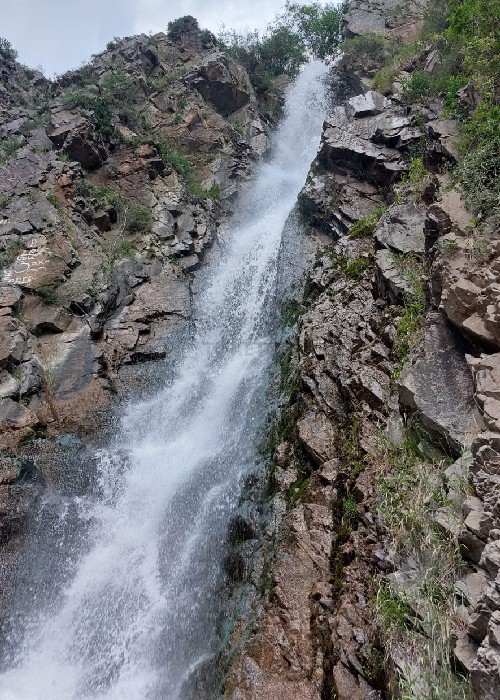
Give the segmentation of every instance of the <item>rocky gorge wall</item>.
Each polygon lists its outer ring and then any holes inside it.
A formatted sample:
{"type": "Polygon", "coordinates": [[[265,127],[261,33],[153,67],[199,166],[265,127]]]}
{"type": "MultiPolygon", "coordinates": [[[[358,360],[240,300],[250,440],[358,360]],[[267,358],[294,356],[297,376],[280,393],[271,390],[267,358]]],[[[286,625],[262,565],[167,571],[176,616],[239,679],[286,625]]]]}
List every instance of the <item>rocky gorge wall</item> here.
{"type": "MultiPolygon", "coordinates": [[[[232,575],[246,600],[232,621],[222,659],[224,697],[234,700],[286,698],[370,700],[387,697],[500,699],[499,446],[499,231],[476,227],[448,173],[457,160],[457,123],[442,116],[443,104],[411,105],[401,99],[401,82],[396,80],[385,96],[370,89],[370,74],[362,70],[347,80],[352,90],[325,121],[320,150],[299,199],[311,231],[327,235],[331,242],[318,248],[316,261],[308,276],[296,342],[280,357],[282,409],[268,446],[272,456],[265,501],[256,515],[244,502],[235,529],[232,575]]],[[[369,32],[412,39],[421,31],[424,4],[350,1],[344,23],[346,37],[369,32]]],[[[413,64],[404,67],[407,76],[416,65],[430,72],[437,57],[427,47],[413,64]]],[[[344,70],[353,71],[345,58],[344,70]]]]}

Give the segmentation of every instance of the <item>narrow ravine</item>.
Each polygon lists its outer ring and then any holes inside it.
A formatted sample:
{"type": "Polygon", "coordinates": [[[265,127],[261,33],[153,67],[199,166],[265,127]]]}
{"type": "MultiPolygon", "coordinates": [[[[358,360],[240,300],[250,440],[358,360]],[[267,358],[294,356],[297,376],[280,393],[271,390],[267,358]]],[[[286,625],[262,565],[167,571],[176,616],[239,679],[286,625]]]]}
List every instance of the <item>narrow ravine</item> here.
{"type": "MultiPolygon", "coordinates": [[[[261,168],[223,239],[223,251],[196,300],[193,340],[177,354],[181,357],[172,379],[150,400],[128,406],[113,444],[99,453],[99,498],[82,497],[66,506],[78,512],[79,531],[59,541],[66,543],[55,567],[47,556],[42,564],[48,573],[54,568],[54,593],[41,606],[33,586],[24,580],[25,595],[18,596],[18,608],[11,613],[25,633],[21,639],[13,634],[0,674],[0,699],[5,700],[171,700],[188,697],[191,673],[212,656],[217,646],[216,623],[227,527],[244,479],[258,464],[257,442],[265,424],[267,386],[274,348],[273,322],[279,251],[283,230],[317,149],[324,115],[322,77],[327,69],[320,63],[309,64],[288,92],[286,115],[276,135],[271,158],[261,168]]],[[[57,501],[57,492],[48,497],[57,501]]]]}

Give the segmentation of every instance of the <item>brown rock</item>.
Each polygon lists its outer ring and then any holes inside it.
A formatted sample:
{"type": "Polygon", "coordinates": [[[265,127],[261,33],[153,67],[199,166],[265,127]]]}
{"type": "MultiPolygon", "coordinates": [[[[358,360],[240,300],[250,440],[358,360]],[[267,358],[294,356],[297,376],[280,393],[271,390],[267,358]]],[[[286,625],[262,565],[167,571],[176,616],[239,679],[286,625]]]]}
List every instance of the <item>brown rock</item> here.
{"type": "Polygon", "coordinates": [[[310,413],[297,423],[299,439],[316,465],[320,465],[332,458],[335,454],[335,450],[336,432],[332,424],[323,413],[310,413]]]}
{"type": "Polygon", "coordinates": [[[483,423],[473,400],[473,384],[458,337],[448,326],[439,314],[429,314],[423,341],[419,353],[405,369],[398,385],[399,396],[402,404],[418,414],[423,426],[455,454],[460,455],[465,447],[469,446],[476,435],[482,428],[483,423]]]}

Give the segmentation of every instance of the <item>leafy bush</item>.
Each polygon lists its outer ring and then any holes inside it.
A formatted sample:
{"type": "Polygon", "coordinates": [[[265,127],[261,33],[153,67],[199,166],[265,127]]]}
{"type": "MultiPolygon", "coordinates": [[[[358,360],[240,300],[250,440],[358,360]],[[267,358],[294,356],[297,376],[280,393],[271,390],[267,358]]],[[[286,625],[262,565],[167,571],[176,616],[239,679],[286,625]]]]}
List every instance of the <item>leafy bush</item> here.
{"type": "Polygon", "coordinates": [[[153,221],[151,212],[148,207],[140,205],[131,205],[126,212],[126,229],[131,233],[146,234],[151,232],[153,221]]]}
{"type": "Polygon", "coordinates": [[[268,89],[273,79],[285,73],[293,77],[298,74],[301,65],[305,62],[307,57],[304,45],[299,36],[287,27],[279,27],[261,37],[257,31],[240,34],[233,31],[223,32],[220,36],[222,47],[237,61],[245,67],[255,88],[261,92],[268,89]]]}
{"type": "Polygon", "coordinates": [[[317,2],[307,5],[303,5],[287,1],[285,7],[285,13],[280,19],[284,26],[289,28],[298,35],[308,50],[317,58],[324,59],[337,53],[340,40],[340,31],[342,16],[342,8],[330,3],[324,5],[317,2]]]}
{"type": "Polygon", "coordinates": [[[113,104],[118,104],[130,98],[132,92],[134,88],[134,83],[128,75],[122,71],[115,71],[105,76],[101,83],[101,90],[103,98],[107,101],[113,104]]]}
{"type": "Polygon", "coordinates": [[[61,285],[63,280],[49,280],[51,281],[43,282],[38,285],[34,291],[42,300],[44,304],[50,305],[54,305],[59,303],[59,296],[58,289],[61,285]]]}
{"type": "Polygon", "coordinates": [[[183,35],[199,31],[198,21],[192,15],[186,15],[168,23],[167,36],[174,40],[180,39],[183,35]]]}
{"type": "Polygon", "coordinates": [[[0,252],[0,270],[4,268],[8,267],[15,261],[18,256],[24,249],[23,245],[19,241],[15,241],[8,244],[6,248],[0,252]]]}
{"type": "Polygon", "coordinates": [[[6,38],[0,37],[0,54],[6,61],[10,62],[14,62],[18,57],[18,53],[12,46],[12,45],[6,38]]]}
{"type": "Polygon", "coordinates": [[[395,378],[399,377],[411,351],[418,339],[418,335],[423,323],[426,301],[425,293],[421,279],[422,273],[420,264],[410,256],[403,256],[398,261],[402,272],[413,286],[413,294],[407,297],[396,324],[396,336],[393,349],[396,360],[396,366],[393,374],[395,378]]]}
{"type": "Polygon", "coordinates": [[[82,194],[84,197],[93,196],[101,207],[109,206],[113,206],[118,212],[122,212],[124,208],[124,203],[122,198],[119,193],[106,185],[94,184],[87,180],[85,180],[80,184],[81,192],[78,194],[82,194]]]}
{"type": "Polygon", "coordinates": [[[355,222],[348,232],[348,236],[351,238],[366,237],[372,235],[374,232],[378,222],[387,209],[385,206],[377,206],[373,212],[355,222]]]}
{"type": "Polygon", "coordinates": [[[340,41],[341,10],[332,4],[323,5],[316,3],[305,5],[287,2],[284,11],[261,37],[257,31],[249,31],[243,34],[232,31],[222,31],[219,36],[220,45],[245,67],[256,89],[261,92],[265,91],[275,77],[284,74],[294,77],[310,55],[323,59],[333,55],[337,52],[340,41]]]}
{"type": "Polygon", "coordinates": [[[341,43],[341,49],[347,59],[349,66],[358,67],[363,67],[369,64],[377,66],[382,66],[389,58],[395,54],[398,43],[393,39],[389,38],[373,33],[366,33],[344,41],[341,43]]]}
{"type": "Polygon", "coordinates": [[[21,137],[12,136],[3,139],[0,143],[0,163],[4,163],[20,148],[24,145],[25,139],[21,137]]]}
{"type": "Polygon", "coordinates": [[[339,271],[342,274],[351,279],[359,279],[370,267],[370,259],[367,257],[361,256],[353,258],[348,257],[345,253],[338,253],[334,245],[329,254],[333,264],[339,271]]]}
{"type": "Polygon", "coordinates": [[[109,51],[115,50],[120,44],[122,40],[120,37],[115,36],[113,40],[109,41],[106,45],[106,50],[109,51]]]}
{"type": "Polygon", "coordinates": [[[70,109],[84,109],[93,113],[93,120],[98,129],[103,133],[109,135],[114,134],[113,117],[113,113],[109,101],[101,97],[94,97],[78,91],[72,91],[65,94],[62,99],[63,105],[70,109]]]}
{"type": "Polygon", "coordinates": [[[421,40],[417,40],[413,42],[399,46],[398,50],[394,53],[387,63],[380,68],[374,76],[372,84],[373,88],[383,93],[387,93],[390,89],[398,73],[403,67],[411,59],[419,54],[423,46],[421,40]]]}

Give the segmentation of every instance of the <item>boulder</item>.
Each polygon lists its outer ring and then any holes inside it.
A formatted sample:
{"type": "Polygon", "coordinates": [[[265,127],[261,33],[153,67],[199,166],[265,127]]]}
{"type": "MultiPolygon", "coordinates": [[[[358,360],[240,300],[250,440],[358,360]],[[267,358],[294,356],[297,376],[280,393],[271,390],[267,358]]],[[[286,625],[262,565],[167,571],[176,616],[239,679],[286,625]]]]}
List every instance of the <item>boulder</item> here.
{"type": "Polygon", "coordinates": [[[101,165],[107,157],[106,150],[99,134],[90,121],[80,115],[76,115],[66,110],[61,110],[54,112],[46,130],[49,138],[57,147],[62,149],[71,159],[81,164],[84,168],[92,169],[101,165]]]}
{"type": "Polygon", "coordinates": [[[500,432],[500,353],[496,353],[491,355],[481,355],[478,359],[467,355],[467,361],[472,371],[475,384],[475,397],[478,404],[482,410],[484,419],[487,427],[491,430],[500,432]]]}
{"type": "Polygon", "coordinates": [[[383,199],[375,185],[358,180],[352,173],[330,173],[316,161],[298,198],[300,208],[307,221],[331,236],[335,240],[349,231],[354,222],[371,214],[377,205],[383,204],[383,199]]]}
{"type": "Polygon", "coordinates": [[[0,399],[9,398],[13,398],[19,395],[20,384],[19,380],[10,375],[8,372],[3,371],[0,375],[0,399]]]}
{"type": "Polygon", "coordinates": [[[328,170],[335,170],[339,168],[347,168],[357,174],[359,178],[380,186],[388,186],[394,183],[407,168],[405,161],[401,153],[395,148],[376,143],[376,135],[378,127],[378,117],[368,117],[350,120],[347,116],[344,107],[339,107],[326,119],[318,159],[328,170]]]}
{"type": "Polygon", "coordinates": [[[397,260],[394,253],[390,250],[384,248],[376,252],[374,257],[375,263],[375,285],[376,295],[380,298],[387,299],[390,303],[399,304],[404,304],[414,293],[414,287],[406,275],[397,260]]]}
{"type": "Polygon", "coordinates": [[[246,73],[243,68],[235,63],[226,55],[218,53],[207,61],[204,65],[200,66],[194,76],[186,78],[203,97],[206,101],[210,101],[218,112],[225,117],[249,103],[252,98],[252,89],[246,73]]]}
{"type": "Polygon", "coordinates": [[[343,35],[348,38],[368,33],[374,33],[389,36],[398,37],[406,42],[416,39],[423,25],[423,17],[427,4],[412,0],[403,4],[398,0],[385,0],[381,2],[374,0],[350,0],[343,21],[343,35]]]}
{"type": "Polygon", "coordinates": [[[26,301],[23,310],[23,317],[25,322],[35,336],[39,336],[45,333],[61,333],[67,330],[72,320],[72,316],[59,306],[46,304],[39,298],[35,296],[30,296],[26,301]]]}
{"type": "Polygon", "coordinates": [[[462,672],[469,675],[476,661],[478,647],[477,643],[473,642],[467,634],[461,634],[457,640],[453,652],[455,658],[462,672]]]}
{"type": "Polygon", "coordinates": [[[22,293],[19,287],[6,284],[0,284],[0,309],[11,309],[15,311],[18,307],[20,301],[22,297],[22,293]]]}
{"type": "Polygon", "coordinates": [[[26,342],[27,336],[26,330],[19,320],[10,316],[0,316],[0,368],[3,368],[18,364],[22,359],[26,342]]]}
{"type": "Polygon", "coordinates": [[[423,208],[413,203],[393,205],[381,218],[375,230],[374,237],[379,246],[389,249],[399,254],[415,253],[419,255],[423,255],[425,248],[425,238],[424,234],[425,212],[423,208]]]}
{"type": "Polygon", "coordinates": [[[399,399],[403,407],[417,414],[422,424],[429,432],[432,437],[446,449],[459,456],[483,427],[483,422],[474,401],[472,378],[465,359],[464,350],[460,339],[439,313],[433,313],[428,316],[422,344],[417,353],[405,368],[398,384],[399,399]]]}
{"type": "Polygon", "coordinates": [[[318,466],[331,459],[335,453],[336,433],[333,425],[326,417],[323,413],[309,413],[297,423],[298,433],[299,439],[316,466],[318,466]]]}
{"type": "Polygon", "coordinates": [[[34,425],[37,421],[36,415],[21,404],[9,398],[0,399],[0,424],[3,429],[22,429],[34,425]]]}
{"type": "Polygon", "coordinates": [[[359,118],[369,116],[374,116],[381,113],[386,108],[388,101],[384,96],[377,92],[372,90],[360,95],[358,95],[348,100],[345,107],[346,115],[350,118],[359,118]]]}
{"type": "Polygon", "coordinates": [[[44,377],[44,371],[41,363],[37,356],[33,355],[28,361],[24,362],[20,365],[21,376],[20,393],[21,396],[29,396],[38,391],[39,391],[42,386],[44,377]]]}

